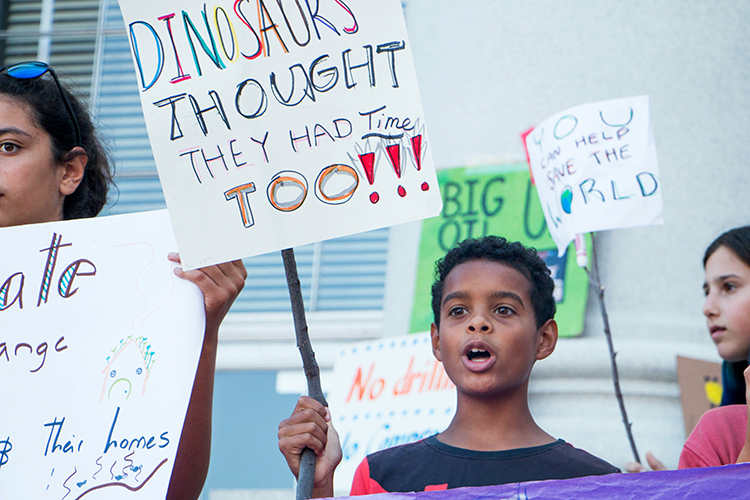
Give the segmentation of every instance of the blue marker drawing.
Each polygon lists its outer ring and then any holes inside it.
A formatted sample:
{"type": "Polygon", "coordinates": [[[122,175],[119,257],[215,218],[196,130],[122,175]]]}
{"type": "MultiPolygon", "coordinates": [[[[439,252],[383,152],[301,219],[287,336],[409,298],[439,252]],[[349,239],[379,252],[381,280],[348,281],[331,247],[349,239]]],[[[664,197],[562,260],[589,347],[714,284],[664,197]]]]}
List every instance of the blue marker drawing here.
{"type": "MultiPolygon", "coordinates": [[[[51,477],[55,474],[54,473],[55,469],[53,468],[51,472],[50,478],[51,477]]],[[[48,484],[45,490],[49,490],[49,484],[48,484]]]]}
{"type": "Polygon", "coordinates": [[[567,185],[566,188],[561,195],[561,203],[563,211],[568,214],[571,214],[572,208],[572,204],[573,196],[571,188],[567,185]]]}

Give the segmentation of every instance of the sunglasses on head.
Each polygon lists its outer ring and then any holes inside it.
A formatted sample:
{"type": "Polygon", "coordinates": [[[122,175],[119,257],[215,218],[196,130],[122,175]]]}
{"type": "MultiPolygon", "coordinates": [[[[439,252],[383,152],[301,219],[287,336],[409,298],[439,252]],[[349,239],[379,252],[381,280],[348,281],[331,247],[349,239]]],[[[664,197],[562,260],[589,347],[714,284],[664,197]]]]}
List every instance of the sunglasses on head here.
{"type": "Polygon", "coordinates": [[[39,61],[29,61],[6,66],[0,69],[0,74],[5,74],[11,77],[19,79],[32,79],[40,77],[46,73],[50,73],[60,93],[65,107],[74,126],[76,139],[76,146],[81,146],[81,133],[78,121],[74,111],[64,92],[56,74],[52,67],[46,63],[39,61]]]}

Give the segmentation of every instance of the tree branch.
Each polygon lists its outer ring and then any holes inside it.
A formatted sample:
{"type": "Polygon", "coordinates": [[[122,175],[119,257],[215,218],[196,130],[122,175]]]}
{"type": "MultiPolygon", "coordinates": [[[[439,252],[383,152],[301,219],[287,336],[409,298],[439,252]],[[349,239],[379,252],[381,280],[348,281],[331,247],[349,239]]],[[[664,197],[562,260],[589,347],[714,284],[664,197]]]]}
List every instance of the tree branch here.
{"type": "MultiPolygon", "coordinates": [[[[327,407],[327,402],[322,391],[320,380],[320,372],[310,340],[307,326],[302,293],[293,249],[289,248],[281,251],[285,270],[286,278],[289,290],[297,343],[302,359],[308,387],[308,395],[327,407]]],[[[316,460],[316,456],[312,449],[305,448],[302,453],[296,495],[296,500],[307,500],[312,498],[316,460]]]]}
{"type": "Polygon", "coordinates": [[[592,232],[592,261],[593,273],[590,273],[588,269],[583,267],[589,277],[591,285],[597,294],[603,322],[604,332],[607,340],[610,356],[613,382],[616,396],[620,409],[628,438],[635,460],[640,463],[639,455],[635,443],[631,428],[632,424],[628,420],[627,414],[624,403],[624,399],[620,388],[618,371],[616,361],[616,353],[614,350],[607,312],[604,300],[604,294],[605,288],[601,285],[594,243],[594,236],[592,232]]]}

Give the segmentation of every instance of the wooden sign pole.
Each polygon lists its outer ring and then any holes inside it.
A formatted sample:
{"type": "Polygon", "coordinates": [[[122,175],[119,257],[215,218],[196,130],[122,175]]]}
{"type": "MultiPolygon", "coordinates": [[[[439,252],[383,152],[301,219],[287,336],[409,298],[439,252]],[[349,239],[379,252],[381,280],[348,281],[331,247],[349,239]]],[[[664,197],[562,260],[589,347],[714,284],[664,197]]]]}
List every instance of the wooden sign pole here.
{"type": "MultiPolygon", "coordinates": [[[[293,249],[289,248],[281,251],[285,270],[286,278],[289,290],[297,343],[302,359],[308,386],[308,395],[327,407],[327,402],[323,394],[320,381],[320,372],[310,340],[306,320],[303,298],[293,249]]],[[[312,498],[316,460],[316,456],[312,449],[306,448],[302,453],[296,493],[296,500],[307,500],[312,498]]]]}
{"type": "Polygon", "coordinates": [[[616,353],[614,350],[607,312],[604,300],[604,293],[605,289],[600,280],[595,247],[594,242],[594,234],[592,233],[592,273],[585,266],[584,269],[589,277],[591,285],[596,292],[602,316],[604,332],[607,340],[610,356],[612,375],[615,392],[625,427],[628,439],[636,462],[641,463],[632,432],[632,425],[629,421],[625,407],[622,393],[620,388],[618,371],[616,361],[616,353]]]}

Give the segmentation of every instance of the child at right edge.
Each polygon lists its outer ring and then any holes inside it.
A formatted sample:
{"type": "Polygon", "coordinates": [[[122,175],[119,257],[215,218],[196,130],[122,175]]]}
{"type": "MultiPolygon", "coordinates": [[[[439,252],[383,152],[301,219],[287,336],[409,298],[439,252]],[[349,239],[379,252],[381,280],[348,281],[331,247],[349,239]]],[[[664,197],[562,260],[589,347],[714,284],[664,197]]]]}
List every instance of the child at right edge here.
{"type": "MultiPolygon", "coordinates": [[[[535,423],[527,403],[529,378],[534,363],[552,354],[558,338],[552,280],[548,268],[534,250],[498,237],[489,236],[478,240],[467,240],[452,249],[436,265],[436,278],[432,288],[432,305],[434,316],[431,332],[433,353],[457,388],[456,414],[446,430],[423,440],[383,450],[367,456],[358,467],[353,480],[351,496],[388,492],[412,492],[552,479],[563,479],[620,472],[616,467],[547,433],[535,423]]],[[[279,424],[279,447],[296,477],[299,471],[300,455],[306,446],[317,454],[314,498],[333,496],[333,474],[342,456],[337,433],[330,422],[330,412],[313,399],[303,396],[299,400],[292,415],[279,424]]]]}

